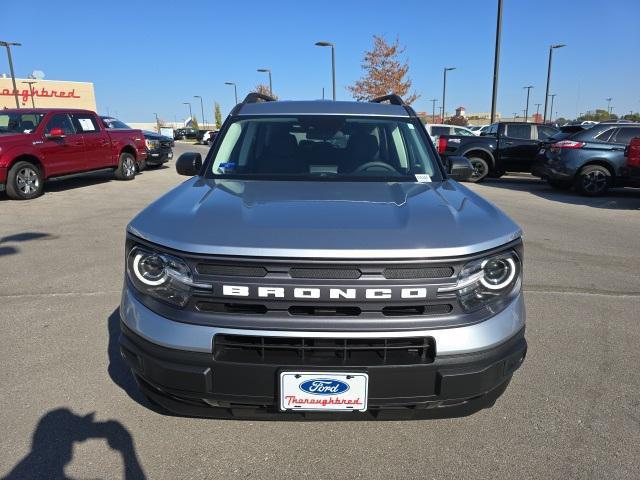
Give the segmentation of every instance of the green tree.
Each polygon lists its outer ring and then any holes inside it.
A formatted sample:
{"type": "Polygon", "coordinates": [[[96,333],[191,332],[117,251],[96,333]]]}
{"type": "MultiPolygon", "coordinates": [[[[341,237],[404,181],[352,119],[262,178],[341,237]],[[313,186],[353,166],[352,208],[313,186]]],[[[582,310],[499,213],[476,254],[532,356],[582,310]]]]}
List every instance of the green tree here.
{"type": "Polygon", "coordinates": [[[597,109],[594,111],[590,111],[583,115],[577,118],[577,121],[595,121],[600,122],[608,120],[614,120],[618,119],[617,115],[613,114],[609,114],[606,109],[597,109]]]}
{"type": "Polygon", "coordinates": [[[222,118],[220,106],[218,102],[215,102],[214,110],[215,126],[216,130],[220,129],[222,125],[222,118]]]}
{"type": "Polygon", "coordinates": [[[374,45],[371,51],[366,51],[361,65],[365,75],[353,85],[346,87],[357,101],[365,101],[375,97],[392,93],[401,96],[407,104],[411,104],[420,96],[414,92],[409,95],[412,85],[412,81],[408,76],[409,66],[408,61],[402,61],[401,56],[406,49],[400,46],[398,37],[393,44],[388,44],[382,36],[373,35],[374,45]]]}
{"type": "Polygon", "coordinates": [[[561,126],[567,123],[568,121],[567,119],[563,117],[560,117],[555,120],[555,122],[556,124],[561,126]]]}

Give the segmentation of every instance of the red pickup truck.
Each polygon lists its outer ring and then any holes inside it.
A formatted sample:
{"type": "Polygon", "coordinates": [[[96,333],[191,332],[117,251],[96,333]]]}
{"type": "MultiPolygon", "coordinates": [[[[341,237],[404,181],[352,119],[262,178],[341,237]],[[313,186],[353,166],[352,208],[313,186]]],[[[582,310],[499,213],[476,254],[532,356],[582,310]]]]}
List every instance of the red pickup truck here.
{"type": "Polygon", "coordinates": [[[4,190],[11,199],[32,199],[42,194],[44,181],[51,178],[104,169],[114,170],[116,179],[131,180],[144,162],[146,154],[144,135],[140,130],[107,130],[99,117],[92,111],[69,109],[0,109],[0,192],[4,190]]]}

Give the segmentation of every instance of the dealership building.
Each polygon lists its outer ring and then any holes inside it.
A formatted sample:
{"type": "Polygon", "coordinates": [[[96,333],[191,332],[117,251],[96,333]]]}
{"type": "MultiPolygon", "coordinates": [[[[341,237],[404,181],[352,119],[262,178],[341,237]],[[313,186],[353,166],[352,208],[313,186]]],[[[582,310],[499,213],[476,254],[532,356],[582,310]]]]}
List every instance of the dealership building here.
{"type": "MultiPolygon", "coordinates": [[[[16,86],[19,108],[31,108],[34,104],[36,108],[78,108],[96,111],[96,103],[93,83],[36,79],[30,79],[16,78],[16,86]]],[[[2,76],[0,80],[0,109],[9,108],[16,108],[16,103],[12,80],[11,78],[2,76]]]]}

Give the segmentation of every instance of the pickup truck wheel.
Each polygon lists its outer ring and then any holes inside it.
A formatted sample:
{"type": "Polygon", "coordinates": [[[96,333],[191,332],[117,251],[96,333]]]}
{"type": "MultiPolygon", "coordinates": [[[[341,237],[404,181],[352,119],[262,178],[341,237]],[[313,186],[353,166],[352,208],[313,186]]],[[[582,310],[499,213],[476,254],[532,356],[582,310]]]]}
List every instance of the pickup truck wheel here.
{"type": "Polygon", "coordinates": [[[6,188],[7,196],[12,199],[19,200],[26,200],[35,198],[39,196],[43,193],[43,188],[44,180],[43,175],[39,167],[27,161],[19,161],[12,166],[8,173],[6,188]]]}
{"type": "Polygon", "coordinates": [[[604,194],[608,189],[611,183],[611,174],[606,167],[599,165],[587,165],[581,169],[575,179],[574,184],[576,188],[582,195],[589,196],[596,196],[604,194]]]}
{"type": "Polygon", "coordinates": [[[124,152],[120,156],[119,162],[118,166],[115,171],[115,177],[119,180],[131,180],[135,177],[136,171],[136,165],[135,158],[129,153],[124,152]]]}
{"type": "Polygon", "coordinates": [[[474,172],[471,177],[468,178],[468,181],[471,182],[476,183],[481,181],[488,175],[490,170],[487,161],[482,158],[478,157],[469,157],[468,159],[474,169],[474,172]]]}

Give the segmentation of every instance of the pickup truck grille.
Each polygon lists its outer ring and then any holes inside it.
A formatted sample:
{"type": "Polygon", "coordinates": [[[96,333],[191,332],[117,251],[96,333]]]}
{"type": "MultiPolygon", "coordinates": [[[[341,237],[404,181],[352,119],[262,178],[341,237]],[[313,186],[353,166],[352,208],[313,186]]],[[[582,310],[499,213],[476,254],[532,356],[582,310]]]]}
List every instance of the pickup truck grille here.
{"type": "Polygon", "coordinates": [[[411,365],[432,363],[435,356],[435,341],[430,337],[341,339],[323,338],[281,337],[217,334],[214,338],[213,351],[215,360],[236,363],[259,363],[285,365],[322,365],[326,366],[363,365],[411,365]]]}

